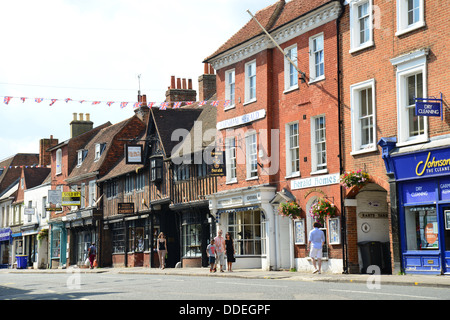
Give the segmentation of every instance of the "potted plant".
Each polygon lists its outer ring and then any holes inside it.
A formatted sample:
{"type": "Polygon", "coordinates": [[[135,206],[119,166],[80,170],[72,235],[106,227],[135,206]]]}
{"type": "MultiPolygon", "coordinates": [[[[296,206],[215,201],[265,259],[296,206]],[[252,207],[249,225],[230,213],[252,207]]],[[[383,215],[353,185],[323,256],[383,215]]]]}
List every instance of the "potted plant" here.
{"type": "Polygon", "coordinates": [[[327,217],[330,218],[335,217],[337,209],[335,205],[327,200],[322,198],[320,198],[317,202],[312,205],[310,211],[311,217],[317,222],[321,223],[323,227],[324,224],[325,226],[325,221],[327,217]]]}
{"type": "Polygon", "coordinates": [[[48,229],[41,229],[38,234],[37,236],[37,240],[41,241],[43,239],[48,237],[48,229]]]}
{"type": "Polygon", "coordinates": [[[301,211],[301,209],[298,203],[294,202],[284,202],[286,203],[281,203],[278,210],[278,213],[283,216],[289,217],[293,219],[300,217],[301,211]]]}
{"type": "Polygon", "coordinates": [[[350,171],[346,172],[340,176],[340,184],[346,188],[347,189],[349,189],[355,186],[359,187],[364,185],[368,182],[369,178],[369,174],[360,169],[355,172],[356,171],[350,171]]]}

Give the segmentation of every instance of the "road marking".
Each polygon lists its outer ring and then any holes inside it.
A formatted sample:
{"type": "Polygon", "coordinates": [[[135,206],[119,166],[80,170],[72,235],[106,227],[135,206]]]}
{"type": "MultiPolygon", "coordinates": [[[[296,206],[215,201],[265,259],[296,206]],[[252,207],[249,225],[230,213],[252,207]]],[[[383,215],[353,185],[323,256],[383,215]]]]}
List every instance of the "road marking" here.
{"type": "Polygon", "coordinates": [[[337,292],[356,293],[372,294],[377,295],[384,295],[399,296],[413,298],[430,299],[434,300],[440,298],[423,296],[410,295],[391,293],[380,292],[360,291],[346,290],[332,289],[328,289],[331,291],[337,292]]]}
{"type": "Polygon", "coordinates": [[[222,284],[229,284],[242,285],[246,286],[250,285],[254,286],[269,287],[274,287],[287,288],[288,286],[273,285],[255,284],[251,283],[247,283],[229,282],[217,282],[215,283],[222,284]]]}

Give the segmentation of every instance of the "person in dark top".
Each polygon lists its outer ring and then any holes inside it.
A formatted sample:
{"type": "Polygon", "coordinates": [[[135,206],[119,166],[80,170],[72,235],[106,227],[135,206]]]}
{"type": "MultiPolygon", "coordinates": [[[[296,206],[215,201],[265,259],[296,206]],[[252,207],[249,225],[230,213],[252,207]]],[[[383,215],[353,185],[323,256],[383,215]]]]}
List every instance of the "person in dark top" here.
{"type": "Polygon", "coordinates": [[[167,241],[163,232],[162,232],[158,235],[157,244],[157,249],[160,265],[160,269],[164,269],[165,267],[165,262],[166,254],[168,254],[167,245],[167,241]]]}
{"type": "Polygon", "coordinates": [[[92,243],[88,250],[89,261],[90,263],[90,268],[93,269],[94,267],[94,262],[96,255],[96,250],[95,243],[92,243]]]}
{"type": "Polygon", "coordinates": [[[232,272],[232,263],[235,262],[235,252],[233,240],[231,235],[228,231],[226,234],[225,244],[226,250],[227,264],[227,268],[229,272],[232,272]]]}

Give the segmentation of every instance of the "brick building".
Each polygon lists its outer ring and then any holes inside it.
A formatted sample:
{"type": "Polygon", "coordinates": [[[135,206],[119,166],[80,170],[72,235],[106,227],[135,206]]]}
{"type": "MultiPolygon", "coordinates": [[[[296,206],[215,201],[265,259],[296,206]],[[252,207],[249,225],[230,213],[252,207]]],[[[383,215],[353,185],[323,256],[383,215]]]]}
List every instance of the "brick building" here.
{"type": "Polygon", "coordinates": [[[324,221],[322,226],[327,236],[324,270],[342,271],[342,256],[343,250],[339,222],[341,202],[339,181],[340,165],[338,90],[338,51],[337,22],[341,9],[340,1],[312,1],[294,0],[289,2],[279,1],[257,12],[254,16],[271,35],[282,50],[283,54],[252,19],[213,54],[206,59],[217,70],[217,86],[218,100],[230,100],[230,104],[217,110],[217,128],[219,133],[215,143],[225,150],[228,176],[218,179],[219,191],[210,197],[210,210],[218,222],[218,227],[232,233],[235,240],[238,267],[245,267],[269,269],[284,269],[313,270],[307,252],[307,238],[314,221],[310,213],[310,208],[320,200],[326,200],[336,208],[336,217],[324,221]],[[301,214],[293,220],[278,214],[280,203],[295,202],[301,207],[301,214]]]}
{"type": "Polygon", "coordinates": [[[442,7],[440,1],[372,0],[355,1],[347,0],[344,5],[344,12],[340,21],[341,114],[343,122],[343,163],[346,171],[362,169],[370,175],[370,183],[361,188],[347,189],[345,196],[347,221],[348,265],[349,272],[364,272],[369,264],[379,265],[384,273],[412,272],[447,273],[450,246],[449,231],[444,225],[446,208],[445,182],[448,177],[448,164],[421,174],[420,164],[425,164],[430,153],[430,161],[448,158],[449,117],[445,97],[450,88],[448,70],[450,62],[446,49],[449,30],[447,7],[442,7]],[[440,97],[441,92],[444,98],[443,117],[415,116],[415,98],[440,97]],[[366,250],[371,248],[379,253],[371,257],[374,261],[365,261],[360,249],[366,250]]]}

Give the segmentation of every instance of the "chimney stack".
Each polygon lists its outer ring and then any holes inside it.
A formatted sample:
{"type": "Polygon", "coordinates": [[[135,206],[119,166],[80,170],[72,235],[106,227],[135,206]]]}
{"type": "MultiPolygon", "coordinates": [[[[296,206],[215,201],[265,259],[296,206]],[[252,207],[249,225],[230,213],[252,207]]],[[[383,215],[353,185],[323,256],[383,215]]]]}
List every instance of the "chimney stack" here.
{"type": "Polygon", "coordinates": [[[176,78],[175,76],[171,76],[171,84],[166,93],[166,99],[165,101],[170,103],[172,102],[195,101],[197,96],[196,91],[192,89],[192,79],[188,79],[189,84],[186,88],[186,79],[176,78]],[[176,87],[175,84],[175,77],[176,79],[176,87]]]}
{"type": "Polygon", "coordinates": [[[140,107],[135,109],[134,111],[138,118],[146,124],[147,124],[148,119],[150,110],[147,105],[146,95],[141,95],[143,96],[138,96],[138,102],[142,102],[141,103],[140,107]]]}
{"type": "Polygon", "coordinates": [[[51,164],[51,152],[46,151],[58,144],[58,139],[54,139],[52,134],[49,139],[45,138],[40,140],[39,145],[39,165],[42,166],[47,166],[51,164]]]}
{"type": "Polygon", "coordinates": [[[73,119],[70,123],[70,138],[74,138],[80,135],[93,129],[93,123],[90,119],[90,115],[86,113],[86,120],[83,119],[83,113],[79,113],[79,118],[77,121],[77,114],[73,112],[73,119]]]}
{"type": "Polygon", "coordinates": [[[204,74],[202,75],[198,78],[199,84],[199,100],[201,101],[210,99],[215,93],[216,95],[216,75],[215,75],[213,67],[209,64],[208,63],[204,63],[204,74]]]}

